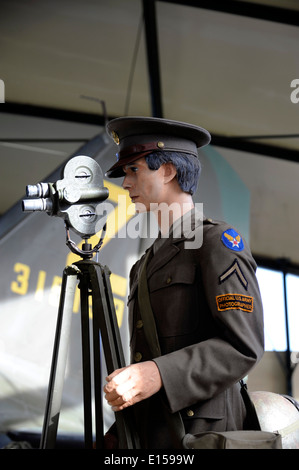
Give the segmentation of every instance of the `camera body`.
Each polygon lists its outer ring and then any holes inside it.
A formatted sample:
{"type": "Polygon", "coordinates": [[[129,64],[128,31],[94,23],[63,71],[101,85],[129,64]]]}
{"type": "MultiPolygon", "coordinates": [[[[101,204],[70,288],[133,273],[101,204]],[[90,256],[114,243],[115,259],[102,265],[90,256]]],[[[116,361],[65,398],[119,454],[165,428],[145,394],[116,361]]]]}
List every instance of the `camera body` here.
{"type": "Polygon", "coordinates": [[[71,229],[83,238],[88,238],[93,235],[99,230],[99,226],[104,225],[101,221],[104,217],[103,212],[97,209],[98,204],[102,202],[108,198],[109,192],[107,188],[103,186],[103,176],[102,171],[98,163],[92,158],[83,155],[74,157],[68,161],[63,170],[63,178],[54,183],[39,183],[35,185],[28,185],[26,188],[26,196],[29,198],[22,201],[22,207],[25,212],[45,211],[48,215],[60,217],[64,219],[66,227],[71,229]]]}

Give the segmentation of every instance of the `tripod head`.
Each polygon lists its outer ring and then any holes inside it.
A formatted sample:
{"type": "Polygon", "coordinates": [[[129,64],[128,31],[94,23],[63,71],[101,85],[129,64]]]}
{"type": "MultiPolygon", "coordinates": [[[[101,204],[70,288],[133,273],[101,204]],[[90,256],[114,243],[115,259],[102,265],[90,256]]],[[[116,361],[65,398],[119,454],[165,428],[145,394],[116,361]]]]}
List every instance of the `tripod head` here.
{"type": "Polygon", "coordinates": [[[85,156],[76,156],[68,161],[62,172],[62,179],[54,183],[41,183],[26,186],[26,196],[29,198],[22,201],[22,208],[24,212],[45,211],[48,215],[60,217],[64,220],[65,224],[67,240],[66,243],[73,252],[85,258],[91,258],[96,251],[98,251],[102,243],[105,230],[106,216],[102,211],[98,210],[98,205],[109,197],[109,192],[107,188],[103,186],[103,176],[102,171],[98,163],[92,158],[85,156]],[[70,238],[69,229],[71,229],[85,240],[84,249],[80,250],[70,238]],[[102,227],[102,236],[99,243],[93,248],[87,243],[87,239],[99,231],[99,227],[102,227]]]}

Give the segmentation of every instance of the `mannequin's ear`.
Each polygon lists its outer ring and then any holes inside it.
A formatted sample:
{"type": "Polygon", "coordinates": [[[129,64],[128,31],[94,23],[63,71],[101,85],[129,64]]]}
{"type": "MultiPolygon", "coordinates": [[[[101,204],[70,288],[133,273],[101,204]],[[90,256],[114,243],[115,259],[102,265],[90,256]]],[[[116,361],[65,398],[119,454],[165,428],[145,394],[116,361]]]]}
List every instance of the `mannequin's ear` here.
{"type": "Polygon", "coordinates": [[[177,172],[175,166],[170,162],[168,162],[163,165],[164,167],[164,182],[167,183],[168,183],[173,180],[176,176],[177,172]]]}

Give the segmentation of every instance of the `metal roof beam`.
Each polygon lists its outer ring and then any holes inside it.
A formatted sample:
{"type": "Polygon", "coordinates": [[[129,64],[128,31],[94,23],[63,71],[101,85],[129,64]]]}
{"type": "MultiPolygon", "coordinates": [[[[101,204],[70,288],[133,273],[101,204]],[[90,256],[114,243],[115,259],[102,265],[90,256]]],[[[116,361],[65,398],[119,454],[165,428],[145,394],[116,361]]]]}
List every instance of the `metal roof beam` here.
{"type": "Polygon", "coordinates": [[[211,137],[212,135],[211,145],[216,146],[257,154],[274,158],[277,158],[281,160],[290,161],[297,163],[299,163],[299,157],[298,150],[289,149],[289,148],[256,142],[248,140],[243,140],[237,137],[228,137],[211,133],[211,137]]]}
{"type": "Polygon", "coordinates": [[[152,116],[162,118],[163,116],[162,102],[160,73],[159,54],[158,37],[156,19],[156,15],[155,0],[143,0],[143,10],[145,29],[145,34],[147,54],[148,70],[148,74],[150,83],[150,87],[152,110],[152,116]]]}
{"type": "MultiPolygon", "coordinates": [[[[294,162],[299,163],[299,154],[298,150],[274,145],[269,145],[237,136],[225,136],[211,132],[212,136],[211,145],[247,152],[294,162]]],[[[2,112],[27,116],[34,116],[65,121],[86,123],[105,127],[105,120],[103,116],[98,116],[95,114],[91,114],[80,112],[68,111],[61,109],[56,109],[29,105],[25,105],[17,103],[6,103],[1,105],[2,112]]],[[[292,137],[292,135],[280,135],[279,138],[287,138],[292,137]]],[[[111,116],[110,114],[109,120],[120,116],[111,116]]],[[[1,138],[7,142],[11,140],[7,138],[8,139],[1,138]]],[[[274,139],[276,136],[270,136],[274,139]]]]}
{"type": "Polygon", "coordinates": [[[225,0],[227,1],[219,0],[158,0],[165,3],[170,3],[210,10],[258,19],[286,24],[294,26],[299,26],[299,10],[295,10],[252,2],[233,0],[225,0]]]}

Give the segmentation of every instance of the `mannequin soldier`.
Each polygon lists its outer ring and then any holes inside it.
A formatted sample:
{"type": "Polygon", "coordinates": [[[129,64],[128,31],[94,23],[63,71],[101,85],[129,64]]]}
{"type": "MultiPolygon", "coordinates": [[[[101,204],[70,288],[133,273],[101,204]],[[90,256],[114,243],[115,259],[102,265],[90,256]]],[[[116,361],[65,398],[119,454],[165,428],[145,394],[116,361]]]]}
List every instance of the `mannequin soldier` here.
{"type": "Polygon", "coordinates": [[[153,356],[146,339],[138,299],[138,283],[145,255],[132,267],[130,275],[129,313],[131,365],[111,373],[104,388],[106,400],[115,412],[134,405],[137,426],[143,448],[169,449],[173,447],[162,410],[161,398],[171,413],[180,411],[186,431],[193,434],[203,431],[221,431],[243,429],[245,410],[238,381],[245,376],[263,355],[263,316],[261,299],[255,274],[256,266],[245,240],[228,224],[201,217],[194,207],[192,196],[196,189],[200,170],[197,149],[210,143],[210,135],[205,129],[185,123],[155,118],[127,117],[111,120],[107,126],[107,132],[119,146],[118,160],[106,173],[111,178],[124,176],[123,187],[128,190],[137,212],[153,210],[156,214],[161,233],[150,249],[147,264],[147,285],[162,355],[153,356]],[[203,242],[188,246],[186,234],[182,227],[187,219],[191,223],[192,233],[203,232],[203,242]],[[163,217],[169,206],[175,208],[163,217]]]}

